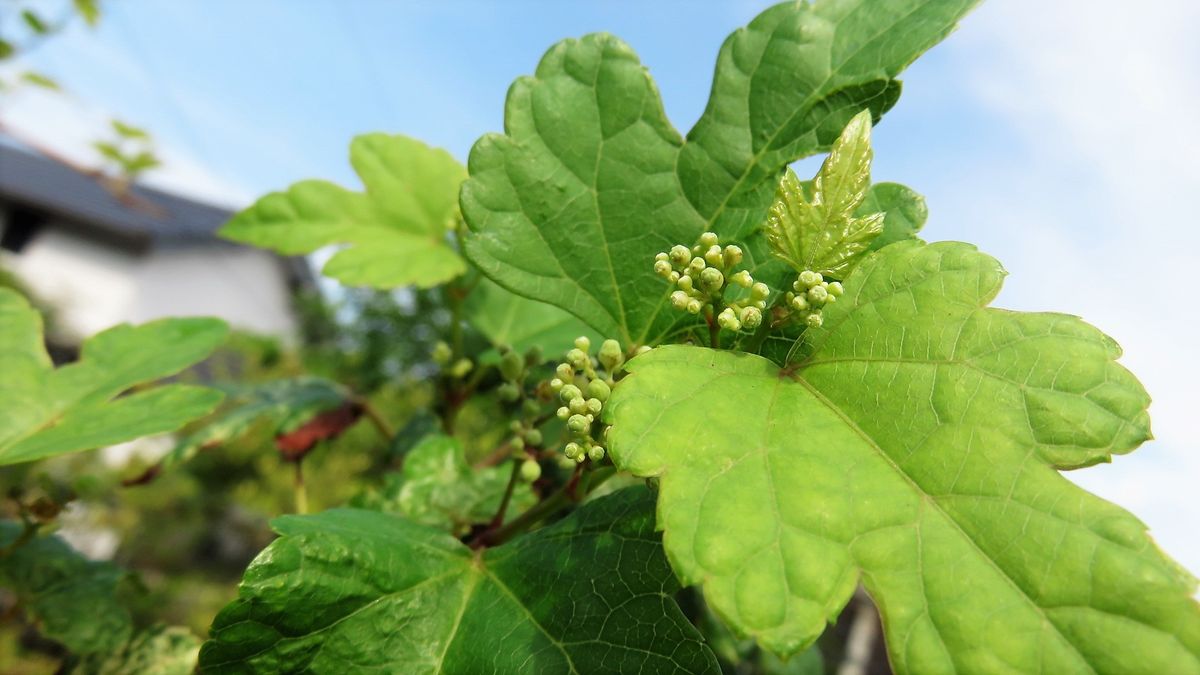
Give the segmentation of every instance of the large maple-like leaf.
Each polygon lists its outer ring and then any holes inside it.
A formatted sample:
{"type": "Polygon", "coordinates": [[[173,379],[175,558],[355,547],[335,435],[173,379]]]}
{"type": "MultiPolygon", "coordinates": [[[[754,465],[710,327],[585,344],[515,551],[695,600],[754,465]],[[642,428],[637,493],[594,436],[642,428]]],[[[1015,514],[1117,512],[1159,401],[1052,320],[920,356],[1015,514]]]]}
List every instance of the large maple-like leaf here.
{"type": "Polygon", "coordinates": [[[882,612],[892,664],[901,673],[1018,672],[1188,673],[1200,671],[1200,612],[1191,596],[1196,582],[1154,546],[1137,518],[1069,483],[1057,470],[1085,467],[1133,449],[1150,437],[1146,392],[1116,360],[1121,351],[1112,340],[1075,317],[1049,313],[1018,313],[985,307],[1000,289],[1003,272],[998,262],[966,244],[903,242],[872,253],[846,280],[843,300],[827,309],[824,327],[804,334],[797,361],[784,368],[758,356],[681,346],[664,346],[629,362],[630,375],[617,386],[609,405],[611,454],[617,465],[639,476],[661,476],[658,516],[668,556],[684,583],[703,584],[707,600],[734,628],[780,654],[810,645],[862,582],[882,612]]]}
{"type": "Polygon", "coordinates": [[[0,287],[0,465],[23,462],[76,451],[102,447],[148,435],[172,431],[211,412],[223,398],[221,392],[205,387],[171,384],[125,394],[134,387],[175,374],[207,357],[225,338],[228,328],[221,320],[204,318],[162,319],[137,326],[119,325],[94,336],[83,343],[79,361],[55,369],[44,348],[41,317],[17,292],[0,287]]]}
{"type": "Polygon", "coordinates": [[[464,252],[488,276],[517,293],[565,308],[603,334],[629,345],[658,343],[679,318],[669,310],[664,285],[651,269],[654,255],[677,243],[691,243],[708,229],[729,240],[743,240],[762,224],[782,171],[790,162],[828,148],[850,119],[866,107],[877,118],[894,104],[900,91],[896,77],[909,63],[947,35],[977,0],[823,0],[814,3],[790,1],[767,10],[726,40],[719,53],[710,100],[705,113],[685,139],[668,123],[656,87],[631,49],[615,37],[600,33],[558,43],[543,57],[534,76],[518,79],[509,91],[505,113],[505,135],[484,135],[470,152],[470,176],[459,198],[470,231],[464,252]]]}
{"type": "Polygon", "coordinates": [[[444,150],[431,148],[418,141],[400,135],[372,134],[356,137],[351,144],[350,161],[365,186],[365,192],[353,192],[326,181],[310,180],[297,183],[284,192],[270,193],[234,217],[220,232],[230,239],[292,255],[308,253],[330,244],[347,244],[327,262],[322,272],[347,284],[387,288],[409,285],[428,287],[451,280],[466,271],[465,264],[446,239],[457,218],[456,197],[466,170],[444,150]]]}
{"type": "Polygon", "coordinates": [[[677,589],[654,530],[651,494],[643,488],[632,488],[587,504],[563,521],[479,554],[444,533],[377,512],[341,509],[312,516],[278,518],[273,525],[281,536],[248,569],[237,600],[218,614],[200,660],[203,672],[370,672],[503,674],[514,673],[719,673],[716,660],[670,597],[677,589]]]}

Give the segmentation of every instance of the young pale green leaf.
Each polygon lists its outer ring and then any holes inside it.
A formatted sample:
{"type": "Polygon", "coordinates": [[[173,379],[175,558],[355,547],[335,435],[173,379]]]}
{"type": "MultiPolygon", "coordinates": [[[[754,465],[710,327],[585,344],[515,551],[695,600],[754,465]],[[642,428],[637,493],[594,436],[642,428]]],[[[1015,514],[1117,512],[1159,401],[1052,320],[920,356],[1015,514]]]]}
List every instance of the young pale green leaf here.
{"type": "MultiPolygon", "coordinates": [[[[131,618],[115,597],[116,587],[124,572],[110,563],[89,561],[57,536],[38,537],[17,546],[5,556],[0,556],[0,585],[14,592],[27,613],[36,622],[43,635],[63,644],[73,653],[82,654],[113,651],[124,644],[131,632],[131,618]]],[[[10,546],[21,534],[22,526],[12,522],[0,522],[0,547],[10,546]]]]}
{"type": "Polygon", "coordinates": [[[52,91],[61,91],[61,87],[56,80],[39,72],[33,71],[26,71],[21,74],[21,80],[26,83],[31,85],[52,91]]]}
{"type": "Polygon", "coordinates": [[[868,193],[872,152],[870,144],[870,114],[864,111],[852,119],[834,145],[811,186],[812,198],[805,196],[805,187],[790,168],[784,174],[764,227],[767,239],[775,255],[786,262],[797,272],[812,270],[834,278],[843,278],[883,230],[885,213],[872,213],[861,216],[856,215],[868,193]]]}
{"type": "Polygon", "coordinates": [[[708,109],[684,142],[666,119],[657,89],[630,48],[613,36],[598,34],[558,43],[544,56],[534,76],[519,79],[510,90],[505,110],[505,135],[485,135],[471,151],[470,174],[459,199],[470,230],[464,252],[483,272],[511,291],[565,308],[603,334],[629,345],[658,343],[679,319],[666,302],[668,291],[651,266],[655,254],[677,243],[692,243],[703,231],[713,230],[727,239],[744,239],[764,221],[782,170],[790,162],[828,147],[852,116],[867,107],[878,117],[895,102],[900,86],[893,78],[913,59],[943,38],[978,0],[898,0],[881,5],[827,0],[814,3],[789,2],[769,9],[727,40],[720,52],[708,109]]]}
{"type": "MultiPolygon", "coordinates": [[[[442,530],[457,536],[465,534],[475,524],[487,523],[497,511],[511,474],[510,466],[488,467],[475,470],[467,463],[462,445],[455,439],[443,434],[431,434],[406,454],[402,471],[385,476],[383,490],[364,494],[351,502],[352,506],[400,515],[414,522],[442,530]]],[[[527,484],[518,484],[514,490],[507,515],[510,519],[535,503],[537,499],[527,484]]]]}
{"type": "Polygon", "coordinates": [[[520,296],[510,292],[486,278],[481,278],[468,297],[464,307],[467,320],[496,346],[506,345],[521,354],[536,346],[549,356],[558,356],[572,347],[574,340],[580,336],[587,336],[596,345],[603,339],[594,330],[569,313],[552,305],[520,296]]]}
{"type": "Polygon", "coordinates": [[[203,672],[291,672],[518,673],[719,673],[714,658],[670,597],[677,589],[653,526],[653,496],[644,488],[633,488],[589,503],[564,520],[496,548],[475,553],[448,535],[384,514],[358,510],[335,510],[313,516],[277,518],[273,525],[281,536],[248,569],[237,600],[218,615],[199,659],[203,672]]]}
{"type": "Polygon", "coordinates": [[[77,451],[92,449],[176,429],[211,412],[223,398],[221,392],[206,387],[172,384],[123,394],[140,385],[175,374],[207,357],[225,338],[228,329],[221,320],[201,318],[160,320],[134,327],[120,324],[85,341],[78,361],[55,370],[43,345],[41,317],[20,294],[0,287],[0,409],[0,466],[77,451]]]}
{"type": "Polygon", "coordinates": [[[870,255],[845,281],[846,294],[826,310],[824,328],[806,331],[798,362],[784,369],[758,356],[679,346],[662,347],[633,360],[607,406],[612,459],[638,476],[660,476],[659,520],[668,556],[684,583],[703,584],[708,602],[736,629],[782,655],[804,648],[835,618],[860,581],[880,606],[893,667],[900,673],[1002,672],[1200,673],[1200,612],[1192,597],[1196,581],[1157,549],[1136,517],[1075,487],[1056,470],[1089,466],[1131,450],[1150,437],[1146,393],[1133,375],[1115,362],[1121,351],[1111,339],[1073,316],[988,309],[1004,274],[998,262],[965,244],[901,242],[870,255]]]}
{"type": "Polygon", "coordinates": [[[122,649],[109,654],[99,654],[83,659],[78,671],[92,675],[189,675],[195,672],[202,640],[185,627],[158,625],[137,633],[122,649]]]}
{"type": "Polygon", "coordinates": [[[459,187],[466,174],[462,166],[443,150],[431,148],[418,141],[400,135],[370,134],[355,138],[350,149],[350,161],[365,186],[365,192],[351,192],[329,182],[310,180],[294,184],[285,192],[271,193],[234,217],[220,232],[227,238],[291,255],[304,254],[334,243],[347,245],[326,263],[324,273],[346,284],[387,288],[410,285],[429,287],[449,280],[465,272],[465,264],[446,239],[458,218],[456,202],[459,187]]]}
{"type": "Polygon", "coordinates": [[[929,214],[923,196],[904,185],[886,182],[872,185],[861,205],[855,213],[855,217],[863,217],[868,214],[885,213],[882,233],[872,240],[868,250],[873,251],[889,244],[917,238],[917,234],[923,227],[929,214]]]}

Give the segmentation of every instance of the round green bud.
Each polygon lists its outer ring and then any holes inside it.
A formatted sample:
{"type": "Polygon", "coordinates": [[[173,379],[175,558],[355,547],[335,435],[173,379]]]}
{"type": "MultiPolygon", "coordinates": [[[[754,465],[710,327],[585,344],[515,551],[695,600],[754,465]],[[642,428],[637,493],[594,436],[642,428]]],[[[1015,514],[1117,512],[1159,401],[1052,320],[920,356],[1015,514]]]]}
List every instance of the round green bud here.
{"type": "Polygon", "coordinates": [[[473,362],[467,358],[461,358],[452,365],[450,369],[450,374],[456,378],[461,378],[468,374],[473,369],[473,362]]]}
{"type": "Polygon", "coordinates": [[[752,277],[748,271],[743,270],[738,272],[737,272],[729,277],[730,281],[744,288],[751,288],[754,283],[752,277]]]}
{"type": "Polygon", "coordinates": [[[717,234],[712,232],[705,232],[700,236],[699,241],[700,245],[706,248],[717,245],[719,240],[717,234]]]}
{"type": "Polygon", "coordinates": [[[717,320],[718,324],[723,328],[734,331],[739,330],[741,326],[740,322],[735,315],[733,309],[727,307],[718,315],[717,320]]]}
{"type": "Polygon", "coordinates": [[[514,455],[521,453],[523,454],[525,449],[525,441],[519,436],[513,436],[508,442],[514,455]]]}
{"type": "Polygon", "coordinates": [[[525,434],[525,439],[528,444],[534,446],[542,445],[543,440],[543,436],[540,430],[536,429],[530,429],[525,434]]]}
{"type": "Polygon", "coordinates": [[[660,252],[656,254],[655,259],[656,262],[663,261],[669,261],[669,254],[665,252],[660,252]]]}
{"type": "Polygon", "coordinates": [[[536,416],[541,410],[541,404],[535,399],[531,398],[527,398],[522,407],[526,416],[536,416]]]}
{"type": "Polygon", "coordinates": [[[809,299],[815,303],[820,304],[824,303],[829,296],[829,295],[825,288],[819,285],[816,285],[809,289],[807,294],[809,299]]]}
{"type": "Polygon", "coordinates": [[[514,402],[520,398],[521,393],[519,388],[516,384],[509,382],[501,384],[497,391],[498,395],[501,400],[507,402],[514,402]]]}
{"type": "Polygon", "coordinates": [[[700,275],[700,283],[702,287],[710,292],[720,290],[724,283],[724,276],[721,271],[715,268],[705,268],[700,275]]]}
{"type": "Polygon", "coordinates": [[[704,258],[707,264],[712,266],[719,267],[724,266],[724,259],[721,248],[719,246],[713,245],[707,249],[704,255],[704,258]]]}
{"type": "Polygon", "coordinates": [[[575,375],[575,371],[569,363],[560,363],[556,368],[556,376],[564,382],[569,382],[573,380],[575,375]]]}
{"type": "Polygon", "coordinates": [[[591,399],[595,399],[601,402],[607,401],[611,393],[610,387],[602,380],[597,379],[590,382],[587,387],[586,393],[591,399]]]}
{"type": "Polygon", "coordinates": [[[594,462],[598,462],[603,460],[605,456],[605,449],[598,445],[593,445],[588,448],[587,455],[594,462]]]}
{"type": "Polygon", "coordinates": [[[751,285],[751,298],[755,300],[764,300],[770,295],[770,288],[764,283],[758,282],[751,285]]]}
{"type": "Polygon", "coordinates": [[[445,341],[440,341],[435,344],[432,353],[432,359],[436,364],[444,366],[448,364],[453,355],[451,347],[445,341]]]}
{"type": "Polygon", "coordinates": [[[697,298],[693,298],[688,301],[688,303],[686,307],[686,311],[690,313],[695,315],[700,313],[703,308],[703,304],[697,298]]]}
{"type": "Polygon", "coordinates": [[[584,351],[577,348],[572,348],[566,355],[566,359],[569,364],[577,370],[584,370],[587,366],[589,362],[589,357],[584,351]]]}
{"type": "Polygon", "coordinates": [[[510,381],[517,381],[523,373],[525,364],[523,358],[515,352],[509,351],[500,359],[499,369],[503,377],[510,381]]]}
{"type": "Polygon", "coordinates": [[[584,415],[578,414],[573,414],[567,421],[567,428],[572,432],[576,434],[583,434],[589,429],[591,422],[584,415]]]}
{"type": "Polygon", "coordinates": [[[844,291],[843,285],[840,282],[834,281],[828,284],[827,290],[829,294],[835,297],[839,297],[843,295],[844,291]]]}
{"type": "Polygon", "coordinates": [[[564,454],[571,459],[575,459],[584,453],[582,446],[574,442],[568,442],[564,448],[564,454]]]}
{"type": "Polygon", "coordinates": [[[578,349],[586,354],[590,349],[591,344],[589,338],[585,336],[581,336],[575,339],[574,344],[575,348],[578,349]]]}
{"type": "MultiPolygon", "coordinates": [[[[822,277],[820,274],[810,270],[805,270],[800,273],[798,279],[805,287],[811,288],[822,281],[822,277]]],[[[799,291],[802,290],[798,288],[795,290],[799,291]]]]}
{"type": "Polygon", "coordinates": [[[564,402],[568,402],[582,397],[582,392],[575,384],[565,384],[559,393],[560,399],[564,402]]]}
{"type": "Polygon", "coordinates": [[[827,294],[825,301],[826,305],[831,304],[837,301],[837,297],[831,294],[829,294],[828,296],[827,294]]]}
{"type": "Polygon", "coordinates": [[[805,320],[807,325],[812,328],[820,327],[823,323],[823,317],[819,311],[814,311],[807,316],[805,320]]]}
{"type": "Polygon", "coordinates": [[[549,385],[552,391],[556,393],[560,391],[564,385],[564,383],[562,379],[556,377],[551,380],[550,381],[549,385]]]}
{"type": "Polygon", "coordinates": [[[585,414],[588,410],[586,400],[582,397],[576,398],[568,402],[568,407],[571,413],[576,414],[585,414]]]}
{"type": "Polygon", "coordinates": [[[654,263],[653,269],[656,274],[666,277],[672,270],[671,264],[665,260],[659,260],[654,263]]]}
{"type": "Polygon", "coordinates": [[[807,291],[807,287],[799,278],[792,282],[792,290],[798,293],[803,293],[807,291]]]}
{"type": "Polygon", "coordinates": [[[598,354],[599,361],[610,373],[624,363],[624,354],[620,346],[619,342],[613,339],[606,339],[601,345],[598,354]]]}
{"type": "Polygon", "coordinates": [[[568,419],[571,413],[568,407],[565,406],[557,408],[556,415],[559,419],[564,420],[568,419]]]}
{"type": "Polygon", "coordinates": [[[687,275],[681,275],[676,283],[677,287],[682,291],[687,292],[691,292],[693,289],[693,278],[687,275]]]}
{"type": "Polygon", "coordinates": [[[746,328],[751,329],[755,328],[761,324],[762,318],[762,314],[761,310],[755,307],[745,307],[741,310],[740,319],[742,323],[746,328]]]}
{"type": "Polygon", "coordinates": [[[809,304],[804,295],[795,295],[792,299],[789,304],[791,308],[797,311],[803,311],[808,310],[809,304]]]}
{"type": "Polygon", "coordinates": [[[673,307],[680,310],[686,309],[688,303],[690,299],[687,293],[681,290],[678,290],[671,293],[670,297],[670,301],[673,307]]]}
{"type": "Polygon", "coordinates": [[[724,248],[723,253],[724,263],[727,268],[739,264],[743,258],[743,252],[741,248],[735,245],[728,245],[724,248]]]}
{"type": "Polygon", "coordinates": [[[681,275],[675,271],[671,271],[666,277],[669,283],[673,284],[677,283],[681,275]]]}
{"type": "Polygon", "coordinates": [[[587,409],[592,415],[597,415],[601,412],[603,404],[598,398],[590,398],[586,400],[587,409]]]}
{"type": "Polygon", "coordinates": [[[688,265],[686,270],[687,274],[694,277],[699,275],[707,266],[706,262],[701,257],[694,257],[688,265]]]}
{"type": "Polygon", "coordinates": [[[669,255],[670,261],[677,267],[683,267],[688,264],[692,257],[691,251],[688,247],[681,245],[676,245],[671,248],[669,255]]]}
{"type": "Polygon", "coordinates": [[[520,478],[526,482],[535,482],[541,475],[541,467],[537,461],[530,459],[526,459],[521,465],[519,471],[520,478]]]}
{"type": "Polygon", "coordinates": [[[515,420],[509,423],[509,429],[514,433],[520,434],[524,428],[522,422],[515,420]]]}

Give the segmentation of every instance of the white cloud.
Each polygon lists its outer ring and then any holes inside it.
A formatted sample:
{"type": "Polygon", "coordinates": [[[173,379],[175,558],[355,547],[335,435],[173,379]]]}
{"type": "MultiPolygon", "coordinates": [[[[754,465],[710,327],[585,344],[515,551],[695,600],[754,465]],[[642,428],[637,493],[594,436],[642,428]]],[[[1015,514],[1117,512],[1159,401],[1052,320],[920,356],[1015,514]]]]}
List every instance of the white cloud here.
{"type": "Polygon", "coordinates": [[[1151,410],[1157,439],[1129,457],[1116,458],[1113,464],[1070,474],[1071,479],[1142,516],[1162,546],[1192,571],[1200,571],[1200,500],[1193,494],[1200,475],[1200,449],[1193,419],[1200,368],[1194,345],[1200,326],[1194,310],[1200,229],[1193,222],[1191,201],[1200,189],[1200,129],[1187,118],[1200,107],[1200,57],[1192,34],[1200,22],[1200,5],[1188,0],[1137,3],[1087,0],[1009,0],[987,4],[972,18],[952,49],[967,65],[977,99],[1012,126],[1027,147],[1027,162],[1019,167],[993,168],[989,189],[964,195],[957,209],[981,228],[1004,232],[1009,252],[1002,258],[1012,273],[1000,304],[1025,309],[1063,309],[1077,313],[1115,337],[1127,351],[1122,362],[1140,377],[1155,400],[1151,410]]]}

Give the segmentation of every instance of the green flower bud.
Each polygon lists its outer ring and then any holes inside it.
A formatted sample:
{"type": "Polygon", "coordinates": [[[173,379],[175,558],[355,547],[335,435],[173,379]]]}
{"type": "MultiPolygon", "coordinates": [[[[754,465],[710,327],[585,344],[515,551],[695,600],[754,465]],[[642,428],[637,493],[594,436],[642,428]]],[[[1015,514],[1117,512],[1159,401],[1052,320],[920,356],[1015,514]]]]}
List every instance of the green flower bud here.
{"type": "Polygon", "coordinates": [[[665,277],[672,271],[672,267],[668,261],[664,260],[659,260],[654,263],[653,269],[655,273],[661,276],[665,277]]]}
{"type": "Polygon", "coordinates": [[[509,429],[514,433],[520,433],[523,429],[523,424],[519,421],[515,420],[509,423],[509,429]]]}
{"type": "Polygon", "coordinates": [[[564,448],[564,453],[568,458],[575,459],[583,454],[583,448],[578,443],[572,442],[568,442],[564,448]]]}
{"type": "Polygon", "coordinates": [[[582,397],[576,398],[568,402],[568,407],[571,413],[576,414],[584,414],[588,412],[587,401],[582,397]]]}
{"type": "Polygon", "coordinates": [[[532,398],[525,399],[523,406],[523,412],[528,417],[536,416],[541,410],[541,404],[536,400],[532,398]]]}
{"type": "MultiPolygon", "coordinates": [[[[822,281],[822,275],[816,272],[809,270],[804,270],[799,275],[799,281],[805,286],[810,288],[818,284],[822,281]]],[[[801,289],[797,289],[798,292],[801,289]]]]}
{"type": "Polygon", "coordinates": [[[807,287],[800,279],[796,279],[792,284],[792,290],[798,293],[803,293],[807,291],[807,287]]]}
{"type": "Polygon", "coordinates": [[[578,435],[584,434],[589,429],[591,422],[584,416],[580,414],[574,414],[567,419],[567,428],[572,432],[578,435]]]}
{"type": "Polygon", "coordinates": [[[707,248],[718,244],[719,240],[718,235],[712,232],[705,232],[699,237],[699,242],[702,247],[707,248]]]}
{"type": "Polygon", "coordinates": [[[724,265],[724,259],[721,248],[719,246],[713,245],[707,249],[704,255],[704,258],[707,264],[716,267],[720,267],[724,265]]]}
{"type": "Polygon", "coordinates": [[[604,448],[598,445],[591,445],[587,452],[589,458],[594,462],[598,462],[603,460],[605,456],[605,452],[604,448]]]}
{"type": "Polygon", "coordinates": [[[597,415],[601,412],[603,404],[598,398],[589,398],[586,403],[588,411],[593,415],[597,415]]]}
{"type": "Polygon", "coordinates": [[[432,360],[437,364],[443,366],[447,365],[452,357],[452,350],[450,346],[443,341],[439,341],[435,345],[432,352],[432,360]]]}
{"type": "Polygon", "coordinates": [[[687,275],[681,275],[676,283],[677,287],[682,291],[687,292],[691,292],[693,289],[693,278],[687,275]]]}
{"type": "Polygon", "coordinates": [[[597,379],[589,383],[587,387],[587,395],[591,399],[596,399],[602,403],[608,400],[611,390],[607,383],[602,380],[597,379]]]}
{"type": "Polygon", "coordinates": [[[665,252],[661,252],[655,255],[655,262],[664,261],[669,261],[669,254],[665,252]]]}
{"type": "Polygon", "coordinates": [[[572,384],[568,384],[563,386],[559,393],[560,399],[565,403],[582,397],[582,393],[576,385],[572,384]]]}
{"type": "Polygon", "coordinates": [[[499,369],[502,375],[506,380],[513,381],[517,381],[522,375],[524,368],[524,359],[515,352],[509,351],[500,359],[499,369]]]}
{"type": "Polygon", "coordinates": [[[806,323],[809,327],[814,328],[820,327],[823,323],[823,317],[819,311],[815,311],[806,316],[806,323]]]}
{"type": "Polygon", "coordinates": [[[497,394],[502,401],[509,402],[514,402],[520,398],[521,393],[518,386],[510,382],[505,382],[497,390],[497,394]]]}
{"type": "Polygon", "coordinates": [[[530,429],[525,434],[525,439],[528,444],[534,446],[542,445],[543,440],[543,436],[540,430],[536,429],[530,429]]]}
{"type": "Polygon", "coordinates": [[[792,299],[789,304],[791,308],[797,311],[803,311],[808,310],[809,304],[804,295],[795,295],[792,299]]]}
{"type": "Polygon", "coordinates": [[[551,380],[549,384],[552,391],[556,393],[560,391],[564,385],[564,381],[556,377],[551,380]]]}
{"type": "Polygon", "coordinates": [[[754,282],[752,277],[748,271],[743,270],[734,274],[729,277],[730,281],[744,288],[751,288],[754,282]]]}
{"type": "Polygon", "coordinates": [[[519,454],[517,453],[523,454],[525,449],[525,441],[519,436],[515,436],[508,441],[514,455],[519,454]]]}
{"type": "Polygon", "coordinates": [[[556,376],[564,382],[572,382],[575,376],[575,371],[570,364],[564,363],[560,363],[556,368],[556,376]]]}
{"type": "Polygon", "coordinates": [[[528,350],[525,355],[525,362],[527,366],[533,366],[541,364],[543,361],[543,353],[541,348],[535,345],[528,350]]]}
{"type": "Polygon", "coordinates": [[[843,285],[840,282],[835,281],[828,283],[827,292],[834,297],[839,297],[843,295],[844,291],[843,285]]]}
{"type": "Polygon", "coordinates": [[[670,301],[673,307],[680,310],[685,310],[690,299],[687,293],[681,290],[678,290],[671,293],[670,297],[670,301]]]}
{"type": "Polygon", "coordinates": [[[461,358],[452,365],[450,369],[450,374],[456,378],[461,378],[467,375],[473,368],[473,362],[467,358],[461,358]]]}
{"type": "Polygon", "coordinates": [[[809,299],[815,303],[819,304],[823,304],[829,295],[825,288],[819,285],[816,285],[809,289],[807,294],[809,299]]]}
{"type": "Polygon", "coordinates": [[[673,284],[677,283],[680,277],[679,273],[675,271],[671,271],[666,277],[669,283],[673,284]]]}
{"type": "Polygon", "coordinates": [[[832,303],[836,302],[838,298],[832,294],[828,294],[830,295],[827,295],[825,301],[826,305],[832,304],[832,303]]]}
{"type": "Polygon", "coordinates": [[[706,290],[713,292],[721,289],[724,283],[724,276],[719,269],[709,267],[703,270],[700,276],[700,285],[706,290]]]}
{"type": "Polygon", "coordinates": [[[520,478],[526,482],[535,482],[541,475],[541,467],[537,461],[530,459],[526,459],[521,465],[519,471],[520,478]]]}
{"type": "Polygon", "coordinates": [[[556,415],[559,419],[564,420],[568,419],[571,413],[568,407],[564,406],[557,409],[556,415]]]}
{"type": "Polygon", "coordinates": [[[764,300],[770,295],[770,290],[768,286],[760,281],[751,285],[751,298],[756,301],[760,300],[764,300]]]}
{"type": "Polygon", "coordinates": [[[724,263],[727,268],[729,268],[738,264],[743,260],[743,252],[741,248],[735,245],[729,245],[724,248],[723,255],[724,263]]]}
{"type": "Polygon", "coordinates": [[[686,246],[680,245],[674,245],[670,251],[669,255],[670,261],[677,267],[682,268],[688,264],[692,257],[691,251],[686,246]]]}
{"type": "Polygon", "coordinates": [[[610,373],[624,363],[624,355],[619,342],[613,339],[607,339],[601,345],[598,356],[600,362],[610,373]]]}
{"type": "Polygon", "coordinates": [[[694,257],[688,265],[686,271],[688,275],[695,277],[699,275],[707,266],[702,257],[694,257]]]}
{"type": "Polygon", "coordinates": [[[760,325],[762,320],[762,314],[761,310],[755,307],[746,307],[741,310],[740,319],[743,325],[749,329],[753,329],[760,325]]]}
{"type": "Polygon", "coordinates": [[[589,357],[584,351],[577,348],[572,348],[566,355],[566,361],[577,370],[584,370],[589,362],[589,357]]]}
{"type": "Polygon", "coordinates": [[[686,311],[692,314],[699,314],[703,308],[703,304],[696,298],[691,298],[686,307],[686,311]]]}
{"type": "Polygon", "coordinates": [[[574,344],[575,348],[578,349],[586,354],[590,349],[591,344],[589,338],[585,336],[581,336],[575,339],[574,344]]]}
{"type": "Polygon", "coordinates": [[[736,331],[741,328],[741,324],[735,315],[732,308],[725,308],[718,316],[717,321],[720,326],[729,330],[736,331]]]}

